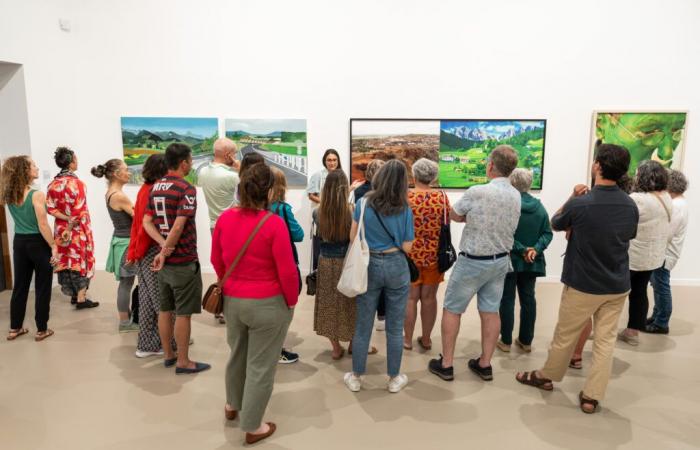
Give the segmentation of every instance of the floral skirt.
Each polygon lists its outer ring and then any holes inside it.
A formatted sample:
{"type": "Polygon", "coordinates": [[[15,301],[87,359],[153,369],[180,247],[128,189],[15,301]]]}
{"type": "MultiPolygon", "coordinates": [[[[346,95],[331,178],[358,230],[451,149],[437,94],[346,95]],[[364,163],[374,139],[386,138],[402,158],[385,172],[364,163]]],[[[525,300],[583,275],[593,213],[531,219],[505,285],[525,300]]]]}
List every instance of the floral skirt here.
{"type": "Polygon", "coordinates": [[[315,299],[314,318],[314,331],[319,335],[338,341],[351,341],[354,335],[356,315],[356,305],[355,298],[346,297],[337,290],[337,285],[342,273],[344,258],[329,258],[320,256],[317,277],[317,290],[315,299]]]}

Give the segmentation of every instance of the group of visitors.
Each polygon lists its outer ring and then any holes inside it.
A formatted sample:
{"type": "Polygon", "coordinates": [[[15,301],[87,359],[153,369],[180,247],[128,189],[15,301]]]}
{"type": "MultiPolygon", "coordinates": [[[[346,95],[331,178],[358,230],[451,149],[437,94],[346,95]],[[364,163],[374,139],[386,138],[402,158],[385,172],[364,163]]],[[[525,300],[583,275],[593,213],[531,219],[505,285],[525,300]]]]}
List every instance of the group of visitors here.
{"type": "MultiPolygon", "coordinates": [[[[352,356],[352,370],[342,377],[349,391],[361,391],[368,356],[379,352],[371,343],[377,315],[386,333],[388,391],[397,394],[409,381],[401,369],[403,353],[417,347],[425,353],[433,349],[432,334],[438,311],[437,291],[447,269],[438,264],[440,238],[451,221],[464,224],[458,254],[446,289],[441,322],[441,355],[428,363],[428,370],[447,382],[455,378],[454,358],[461,318],[475,295],[481,323],[481,352],[468,361],[467,368],[486,381],[493,380],[492,358],[496,349],[510,353],[513,342],[520,351],[531,353],[536,319],[535,278],[546,275],[544,253],[553,238],[552,230],[565,232],[568,242],[562,277],[564,285],[558,320],[547,360],[541,369],[515,375],[518,382],[550,391],[569,369],[582,367],[582,349],[593,329],[593,357],[589,376],[579,396],[581,410],[592,414],[605,394],[616,339],[638,346],[638,332],[668,333],[671,310],[670,272],[679,258],[688,223],[685,176],[650,160],[640,164],[632,181],[628,176],[630,155],[623,147],[598,143],[592,168],[592,186],[576,185],[571,197],[550,220],[542,203],[530,194],[532,172],[519,168],[517,151],[502,144],[489,153],[486,168],[489,183],[468,189],[452,206],[445,192],[435,187],[439,165],[422,157],[408,166],[400,160],[373,161],[364,168],[364,180],[350,184],[335,150],[325,151],[322,171],[311,176],[307,192],[313,207],[313,266],[317,279],[314,309],[314,332],[330,340],[332,361],[342,359],[346,351],[352,356]],[[337,290],[348,248],[357,238],[365,241],[369,250],[366,291],[352,299],[337,290]],[[630,310],[628,327],[618,333],[617,322],[628,297],[630,310]],[[515,292],[520,302],[519,333],[513,340],[515,292]],[[656,305],[650,318],[646,287],[651,281],[656,305]],[[422,327],[414,342],[416,319],[420,313],[422,327]],[[415,185],[409,189],[409,169],[415,185]],[[620,188],[631,185],[631,195],[620,188]]],[[[262,421],[273,387],[277,363],[295,363],[300,357],[283,346],[302,287],[296,243],[304,240],[304,231],[286,200],[286,175],[255,151],[238,158],[235,142],[222,138],[214,143],[214,159],[196,173],[207,202],[212,243],[211,260],[219,281],[230,268],[234,269],[222,285],[224,314],[216,319],[225,325],[231,354],[226,368],[226,419],[240,419],[247,443],[258,442],[274,433],[277,425],[262,421]]],[[[202,285],[195,220],[197,208],[196,189],[188,180],[192,173],[192,151],[186,144],[172,143],[163,154],[150,155],[142,167],[142,185],[133,204],[122,188],[131,178],[125,162],[114,158],[92,169],[93,176],[106,178],[105,206],[114,227],[106,269],[117,279],[118,332],[138,331],[136,357],[162,356],[164,367],[175,367],[175,374],[195,374],[212,366],[190,358],[191,315],[201,313],[202,285]],[[135,278],[139,279],[136,311],[130,306],[135,278]]],[[[37,342],[54,334],[48,326],[52,273],[56,271],[61,288],[78,310],[100,305],[87,297],[95,269],[94,246],[84,184],[75,174],[79,161],[72,149],[57,148],[54,159],[60,170],[45,194],[32,188],[39,171],[31,159],[22,155],[4,160],[0,196],[15,221],[14,253],[15,281],[11,304],[11,327],[6,339],[13,340],[29,332],[23,325],[29,287],[35,271],[37,342]],[[46,214],[55,218],[52,232],[46,214]]]]}

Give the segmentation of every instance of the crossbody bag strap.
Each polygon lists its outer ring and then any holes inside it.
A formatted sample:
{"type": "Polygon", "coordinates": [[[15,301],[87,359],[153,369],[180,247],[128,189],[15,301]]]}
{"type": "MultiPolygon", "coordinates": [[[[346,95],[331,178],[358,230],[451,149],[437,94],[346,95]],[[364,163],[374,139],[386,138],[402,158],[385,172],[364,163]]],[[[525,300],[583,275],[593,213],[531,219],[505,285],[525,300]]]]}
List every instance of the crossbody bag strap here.
{"type": "Polygon", "coordinates": [[[668,221],[670,222],[672,218],[672,216],[667,207],[661,198],[660,194],[657,193],[659,192],[653,192],[653,193],[656,197],[663,207],[667,215],[668,221]]]}
{"type": "Polygon", "coordinates": [[[443,199],[443,225],[445,225],[449,224],[449,212],[447,204],[447,196],[445,190],[441,191],[443,199]]]}
{"type": "Polygon", "coordinates": [[[249,245],[260,229],[263,225],[274,213],[268,211],[266,215],[260,220],[248,238],[232,263],[229,267],[224,276],[218,284],[220,289],[224,285],[227,280],[247,249],[249,245]]]}
{"type": "Polygon", "coordinates": [[[387,227],[385,225],[380,215],[377,211],[375,211],[375,215],[378,219],[380,223],[380,224],[384,230],[397,247],[402,253],[406,254],[401,245],[397,245],[396,239],[394,237],[389,231],[387,227]]]}

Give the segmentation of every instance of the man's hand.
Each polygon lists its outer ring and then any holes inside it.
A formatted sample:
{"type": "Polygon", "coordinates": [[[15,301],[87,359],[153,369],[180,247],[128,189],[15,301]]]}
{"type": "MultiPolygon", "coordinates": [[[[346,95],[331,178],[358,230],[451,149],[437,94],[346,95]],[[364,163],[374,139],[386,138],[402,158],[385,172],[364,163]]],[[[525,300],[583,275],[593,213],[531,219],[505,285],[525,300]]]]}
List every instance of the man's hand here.
{"type": "Polygon", "coordinates": [[[575,197],[581,196],[586,194],[591,191],[590,190],[588,186],[583,184],[578,184],[574,187],[572,196],[575,197]]]}
{"type": "Polygon", "coordinates": [[[163,267],[164,266],[165,258],[166,258],[162,251],[154,258],[154,260],[151,269],[152,271],[156,272],[160,271],[163,267]]]}
{"type": "MultiPolygon", "coordinates": [[[[169,247],[161,246],[161,253],[163,253],[165,257],[169,257],[174,252],[175,248],[176,247],[169,247]]],[[[165,244],[165,243],[166,242],[162,243],[165,244]]]]}

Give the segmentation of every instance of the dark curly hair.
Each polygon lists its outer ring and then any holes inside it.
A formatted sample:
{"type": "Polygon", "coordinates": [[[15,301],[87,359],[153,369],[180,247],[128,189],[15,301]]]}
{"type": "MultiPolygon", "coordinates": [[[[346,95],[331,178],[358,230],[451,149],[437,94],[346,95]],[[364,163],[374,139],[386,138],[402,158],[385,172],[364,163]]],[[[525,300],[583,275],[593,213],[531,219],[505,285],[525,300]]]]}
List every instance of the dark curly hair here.
{"type": "Polygon", "coordinates": [[[164,154],[153,154],[145,161],[142,171],[142,175],[145,183],[152,184],[167,174],[168,170],[164,154]]]}
{"type": "Polygon", "coordinates": [[[651,160],[647,160],[642,162],[638,165],[635,179],[634,188],[634,192],[650,192],[666,190],[668,183],[668,172],[659,162],[651,160]]]}
{"type": "Polygon", "coordinates": [[[0,179],[0,199],[4,205],[20,205],[23,200],[25,188],[31,184],[32,180],[30,174],[31,162],[28,156],[11,156],[3,163],[0,179]]]}
{"type": "Polygon", "coordinates": [[[54,159],[56,164],[59,168],[63,170],[67,170],[74,159],[75,154],[73,150],[68,147],[57,147],[54,154],[54,159]]]}
{"type": "Polygon", "coordinates": [[[243,173],[239,186],[240,199],[241,207],[245,208],[260,209],[267,210],[269,201],[269,193],[274,183],[274,177],[269,167],[264,164],[254,164],[243,173]]]}
{"type": "Polygon", "coordinates": [[[630,163],[630,156],[627,148],[612,144],[607,144],[597,141],[595,148],[595,161],[599,164],[602,175],[605,179],[617,182],[628,171],[630,163]]]}
{"type": "Polygon", "coordinates": [[[116,158],[108,160],[105,164],[103,164],[96,166],[91,169],[91,174],[96,177],[99,178],[105,177],[108,181],[112,181],[116,172],[118,171],[122,164],[122,160],[116,158]]]}

